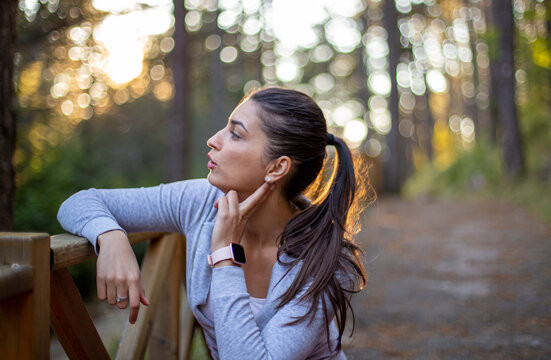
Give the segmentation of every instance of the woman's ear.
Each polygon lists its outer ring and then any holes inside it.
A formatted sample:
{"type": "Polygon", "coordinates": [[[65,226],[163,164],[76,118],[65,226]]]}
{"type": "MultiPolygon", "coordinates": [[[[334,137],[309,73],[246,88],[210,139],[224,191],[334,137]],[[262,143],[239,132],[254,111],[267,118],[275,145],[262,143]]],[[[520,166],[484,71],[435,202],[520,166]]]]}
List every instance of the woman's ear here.
{"type": "Polygon", "coordinates": [[[265,176],[270,178],[270,183],[276,182],[284,177],[290,172],[292,165],[292,160],[287,156],[281,156],[281,157],[271,160],[266,169],[266,174],[265,176]]]}

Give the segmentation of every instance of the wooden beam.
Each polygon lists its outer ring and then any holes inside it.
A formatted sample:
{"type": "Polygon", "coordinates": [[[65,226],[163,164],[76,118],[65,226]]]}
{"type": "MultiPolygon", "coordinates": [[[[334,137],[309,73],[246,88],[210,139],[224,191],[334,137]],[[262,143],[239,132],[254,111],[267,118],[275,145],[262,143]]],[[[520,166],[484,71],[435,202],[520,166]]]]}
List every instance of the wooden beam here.
{"type": "Polygon", "coordinates": [[[51,303],[50,310],[51,326],[69,358],[72,359],[110,359],[107,351],[100,337],[72,278],[67,268],[64,268],[51,273],[51,303]]]}
{"type": "Polygon", "coordinates": [[[175,244],[175,248],[170,263],[167,276],[162,280],[163,284],[161,289],[162,299],[162,305],[157,310],[155,315],[153,327],[149,342],[149,350],[148,354],[150,359],[178,359],[179,345],[179,318],[177,315],[180,311],[180,293],[182,286],[182,275],[185,264],[185,237],[179,236],[175,244]]]}
{"type": "MultiPolygon", "coordinates": [[[[52,270],[57,270],[86,261],[91,258],[95,257],[95,253],[93,248],[87,239],[70,234],[65,233],[52,236],[51,242],[52,270]]],[[[132,245],[162,236],[165,233],[161,232],[145,232],[141,233],[133,233],[129,234],[129,240],[132,245]]]]}
{"type": "Polygon", "coordinates": [[[34,281],[33,272],[32,267],[27,265],[19,265],[15,266],[7,265],[0,265],[0,300],[8,298],[12,296],[21,294],[32,290],[34,281]]]}
{"type": "Polygon", "coordinates": [[[168,273],[170,261],[174,252],[176,247],[176,243],[180,241],[180,235],[176,234],[168,234],[159,239],[151,241],[144,258],[142,265],[142,283],[145,289],[147,297],[151,301],[149,306],[141,306],[138,319],[133,326],[127,321],[117,353],[117,359],[143,359],[148,341],[147,340],[151,332],[156,309],[161,300],[161,288],[163,283],[162,279],[166,278],[168,273]]]}
{"type": "Polygon", "coordinates": [[[0,359],[48,359],[50,342],[49,325],[50,259],[49,255],[50,243],[50,235],[43,233],[0,233],[0,264],[6,265],[17,264],[21,266],[30,266],[33,271],[33,277],[32,290],[24,293],[0,300],[0,359]]]}
{"type": "Polygon", "coordinates": [[[191,355],[193,338],[197,323],[188,303],[186,294],[183,294],[181,302],[181,307],[179,319],[181,332],[180,333],[180,348],[179,359],[190,359],[191,355]]]}
{"type": "MultiPolygon", "coordinates": [[[[181,295],[179,317],[180,336],[179,341],[179,359],[190,359],[192,350],[193,337],[198,324],[190,308],[187,298],[187,293],[184,285],[181,289],[182,293],[181,295]]],[[[182,276],[185,285],[186,271],[187,271],[186,267],[185,256],[182,266],[182,276]]]]}
{"type": "Polygon", "coordinates": [[[95,253],[90,243],[85,238],[65,233],[63,234],[53,235],[51,239],[52,272],[69,266],[82,262],[95,256],[95,253]]]}

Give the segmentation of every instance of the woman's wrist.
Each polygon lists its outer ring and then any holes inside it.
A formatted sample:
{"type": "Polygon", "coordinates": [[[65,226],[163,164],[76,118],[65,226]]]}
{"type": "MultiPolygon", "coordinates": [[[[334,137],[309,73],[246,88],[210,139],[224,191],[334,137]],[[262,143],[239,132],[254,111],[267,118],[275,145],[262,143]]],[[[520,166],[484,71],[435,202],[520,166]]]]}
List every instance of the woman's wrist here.
{"type": "Polygon", "coordinates": [[[214,266],[214,268],[217,268],[231,266],[235,266],[240,267],[240,265],[234,262],[230,259],[226,259],[228,260],[224,260],[217,262],[214,266]]]}
{"type": "Polygon", "coordinates": [[[97,241],[98,249],[100,249],[103,247],[110,245],[115,245],[115,243],[121,242],[128,243],[128,239],[126,233],[118,229],[114,230],[111,230],[101,234],[97,237],[97,241]]]}
{"type": "Polygon", "coordinates": [[[213,243],[211,246],[211,254],[220,249],[225,247],[230,246],[230,243],[224,244],[226,243],[213,243]]]}

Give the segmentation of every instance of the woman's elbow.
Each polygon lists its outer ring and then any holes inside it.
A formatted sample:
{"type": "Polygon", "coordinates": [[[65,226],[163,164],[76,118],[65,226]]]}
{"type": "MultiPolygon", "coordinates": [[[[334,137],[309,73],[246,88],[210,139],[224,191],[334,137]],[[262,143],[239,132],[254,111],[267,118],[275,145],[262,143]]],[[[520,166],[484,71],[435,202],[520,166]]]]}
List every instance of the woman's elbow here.
{"type": "Polygon", "coordinates": [[[72,195],[64,201],[63,201],[58,210],[57,215],[57,220],[65,230],[71,232],[75,232],[71,225],[73,224],[79,211],[77,211],[79,204],[82,204],[83,197],[85,197],[86,192],[89,192],[91,190],[82,190],[72,195]]]}

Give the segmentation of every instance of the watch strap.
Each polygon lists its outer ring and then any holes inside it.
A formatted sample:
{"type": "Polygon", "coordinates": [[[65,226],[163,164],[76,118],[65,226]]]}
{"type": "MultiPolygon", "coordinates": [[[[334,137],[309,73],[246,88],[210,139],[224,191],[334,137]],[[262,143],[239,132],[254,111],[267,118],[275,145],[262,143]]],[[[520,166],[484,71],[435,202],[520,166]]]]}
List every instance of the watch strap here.
{"type": "Polygon", "coordinates": [[[224,260],[233,260],[233,256],[231,246],[230,244],[229,246],[223,247],[213,252],[212,254],[208,255],[208,262],[211,267],[214,267],[216,263],[217,263],[224,260]]]}

